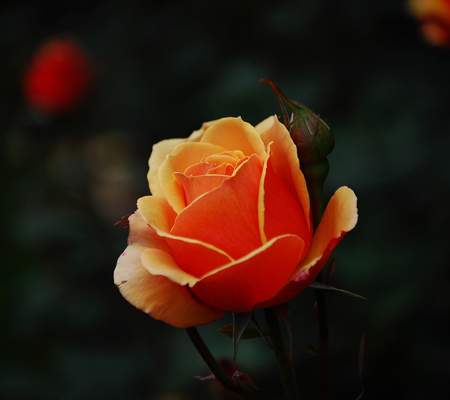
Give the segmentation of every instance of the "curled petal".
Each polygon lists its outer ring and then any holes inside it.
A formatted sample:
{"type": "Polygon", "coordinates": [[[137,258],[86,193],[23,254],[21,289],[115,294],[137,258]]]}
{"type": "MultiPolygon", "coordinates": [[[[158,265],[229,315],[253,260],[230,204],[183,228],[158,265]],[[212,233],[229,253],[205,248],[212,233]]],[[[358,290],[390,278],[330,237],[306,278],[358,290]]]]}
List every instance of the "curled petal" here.
{"type": "Polygon", "coordinates": [[[220,146],[230,151],[239,150],[245,155],[249,156],[255,153],[264,159],[265,155],[265,151],[264,144],[261,139],[259,134],[251,124],[245,122],[240,118],[230,118],[221,119],[214,123],[204,134],[201,140],[201,142],[209,143],[220,146]]]}
{"type": "Polygon", "coordinates": [[[303,251],[304,244],[301,239],[293,235],[286,235],[272,240],[246,256],[223,267],[200,280],[192,289],[193,293],[201,300],[215,308],[232,312],[248,312],[254,309],[255,305],[275,296],[285,284],[299,260],[303,251]]]}
{"type": "Polygon", "coordinates": [[[172,229],[176,217],[176,213],[173,210],[165,198],[156,196],[146,196],[139,199],[137,203],[140,214],[144,220],[160,233],[162,232],[167,233],[172,229]]]}
{"type": "MultiPolygon", "coordinates": [[[[202,242],[198,240],[178,237],[173,235],[167,235],[166,239],[170,246],[180,268],[196,278],[200,278],[214,270],[234,260],[227,253],[220,249],[207,243],[202,242]]],[[[178,277],[173,276],[169,277],[180,284],[184,284],[178,277]]],[[[193,281],[190,283],[194,284],[196,282],[193,281]]]]}
{"type": "Polygon", "coordinates": [[[287,285],[279,294],[269,301],[259,305],[258,308],[273,306],[287,302],[307,287],[315,279],[330,257],[334,249],[348,231],[352,230],[356,225],[358,217],[356,203],[357,199],[353,191],[347,187],[341,187],[336,192],[329,202],[322,219],[315,233],[309,250],[306,256],[299,264],[290,277],[287,285]]]}
{"type": "Polygon", "coordinates": [[[158,249],[145,249],[141,255],[141,260],[142,264],[152,275],[159,276],[165,276],[170,277],[171,281],[183,286],[187,285],[191,286],[195,285],[198,281],[195,277],[183,271],[178,265],[172,255],[158,249]]]}
{"type": "Polygon", "coordinates": [[[358,217],[357,210],[357,199],[353,191],[347,187],[340,187],[330,199],[322,219],[314,235],[310,250],[305,258],[299,265],[293,274],[294,280],[297,280],[297,275],[302,272],[306,272],[311,268],[317,265],[320,260],[325,264],[332,251],[346,233],[354,228],[357,222],[358,217]]]}
{"type": "Polygon", "coordinates": [[[159,178],[158,174],[159,168],[166,158],[173,150],[177,145],[186,142],[199,142],[204,133],[215,121],[214,121],[204,123],[200,129],[195,131],[186,139],[180,139],[182,138],[164,140],[154,145],[149,161],[149,171],[147,177],[149,184],[150,190],[153,195],[162,196],[162,191],[159,182],[159,178]]]}
{"type": "Polygon", "coordinates": [[[128,245],[143,246],[147,248],[157,248],[169,253],[171,252],[170,248],[168,244],[165,239],[156,234],[154,230],[149,228],[148,223],[142,217],[139,211],[137,211],[128,218],[130,227],[129,232],[128,241],[128,245]]]}
{"type": "Polygon", "coordinates": [[[165,160],[168,154],[170,154],[176,146],[186,141],[183,139],[167,139],[153,145],[152,151],[149,160],[149,171],[147,175],[148,180],[151,193],[155,196],[164,196],[160,185],[158,173],[159,173],[159,168],[165,160]]]}
{"type": "Polygon", "coordinates": [[[187,288],[172,282],[164,276],[157,276],[151,275],[141,262],[141,255],[149,250],[148,245],[160,247],[157,251],[171,257],[166,251],[170,251],[163,238],[158,238],[155,231],[147,225],[138,213],[130,218],[130,236],[132,242],[119,258],[114,273],[114,281],[124,298],[136,307],[147,313],[154,318],[165,322],[174,326],[182,328],[209,323],[222,317],[223,313],[201,303],[194,299],[187,288]]]}
{"type": "Polygon", "coordinates": [[[178,213],[182,211],[186,206],[183,190],[173,175],[174,172],[183,172],[189,167],[198,163],[204,158],[212,154],[226,150],[222,147],[207,143],[193,143],[187,142],[178,145],[166,158],[159,169],[159,182],[162,193],[174,210],[178,213]]]}
{"type": "Polygon", "coordinates": [[[299,164],[296,147],[284,125],[279,122],[276,116],[271,116],[256,126],[256,130],[260,133],[261,138],[266,145],[272,142],[271,149],[271,160],[274,173],[298,200],[301,204],[310,234],[312,236],[312,223],[310,213],[310,200],[305,179],[300,169],[299,164]]]}
{"type": "Polygon", "coordinates": [[[274,167],[274,161],[271,147],[275,144],[271,142],[268,147],[269,155],[264,167],[263,178],[261,182],[259,202],[259,213],[260,229],[262,229],[267,240],[286,234],[293,234],[298,236],[305,241],[305,253],[308,251],[311,239],[309,231],[309,225],[305,219],[305,215],[296,195],[292,193],[279,177],[275,174],[274,167]]]}
{"type": "MultiPolygon", "coordinates": [[[[146,196],[138,200],[138,209],[142,218],[150,227],[154,229],[158,236],[165,241],[166,245],[170,245],[170,251],[178,261],[179,266],[190,275],[198,277],[233,260],[227,253],[212,245],[201,241],[196,238],[180,237],[175,234],[170,233],[176,214],[165,199],[161,197],[151,196],[146,196]]],[[[168,275],[170,279],[182,285],[187,283],[179,275],[173,276],[168,275]]],[[[156,274],[156,270],[152,270],[152,274],[156,274]]],[[[194,280],[190,283],[194,284],[194,280]]]]}

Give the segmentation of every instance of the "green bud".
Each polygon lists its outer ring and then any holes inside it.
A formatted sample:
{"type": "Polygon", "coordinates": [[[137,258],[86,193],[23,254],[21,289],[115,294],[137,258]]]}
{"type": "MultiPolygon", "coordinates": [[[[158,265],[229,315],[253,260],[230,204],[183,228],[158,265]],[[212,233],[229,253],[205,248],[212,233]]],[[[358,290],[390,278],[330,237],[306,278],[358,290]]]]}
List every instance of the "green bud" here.
{"type": "Polygon", "coordinates": [[[314,163],[325,158],[330,154],[334,147],[334,137],[331,129],[325,121],[305,106],[288,98],[273,81],[263,79],[263,81],[269,84],[275,92],[277,96],[281,106],[284,118],[284,123],[290,134],[293,141],[297,147],[298,156],[301,163],[314,163]],[[284,101],[293,112],[289,118],[283,102],[284,101]]]}

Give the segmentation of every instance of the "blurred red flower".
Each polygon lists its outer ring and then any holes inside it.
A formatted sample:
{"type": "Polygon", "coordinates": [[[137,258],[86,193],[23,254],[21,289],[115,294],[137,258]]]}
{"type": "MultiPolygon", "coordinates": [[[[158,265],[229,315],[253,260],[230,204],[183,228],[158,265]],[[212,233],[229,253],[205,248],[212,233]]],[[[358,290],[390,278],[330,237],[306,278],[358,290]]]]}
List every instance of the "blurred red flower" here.
{"type": "Polygon", "coordinates": [[[58,38],[47,41],[37,52],[25,72],[23,79],[23,89],[26,102],[35,109],[50,114],[58,114],[67,112],[77,107],[84,99],[92,79],[92,68],[87,55],[78,42],[73,39],[58,38]]]}
{"type": "Polygon", "coordinates": [[[422,34],[427,41],[433,45],[446,47],[450,47],[450,0],[408,0],[408,7],[412,15],[419,19],[421,26],[420,26],[422,34]]]}

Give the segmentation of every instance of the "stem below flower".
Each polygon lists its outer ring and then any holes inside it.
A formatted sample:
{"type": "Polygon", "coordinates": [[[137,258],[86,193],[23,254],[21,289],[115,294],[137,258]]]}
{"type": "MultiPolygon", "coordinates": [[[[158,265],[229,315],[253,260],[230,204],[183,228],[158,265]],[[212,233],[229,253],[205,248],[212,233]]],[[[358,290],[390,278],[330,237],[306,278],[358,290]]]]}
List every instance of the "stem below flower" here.
{"type": "Polygon", "coordinates": [[[224,387],[248,400],[261,400],[261,399],[246,389],[244,387],[234,383],[231,379],[224,371],[220,366],[210,351],[201,337],[195,326],[190,328],[186,328],[187,333],[192,342],[199,353],[216,378],[224,387]]]}
{"type": "Polygon", "coordinates": [[[286,400],[298,400],[299,398],[298,388],[296,382],[295,374],[293,370],[293,366],[287,352],[276,313],[271,308],[266,308],[264,311],[274,350],[283,385],[284,393],[285,391],[286,400]]]}
{"type": "Polygon", "coordinates": [[[322,382],[322,400],[328,400],[330,397],[329,374],[329,337],[328,316],[326,299],[326,295],[324,291],[320,290],[315,290],[317,304],[317,308],[319,317],[319,335],[320,345],[319,350],[321,370],[322,382]]]}
{"type": "MultiPolygon", "coordinates": [[[[309,189],[313,219],[313,226],[315,232],[322,218],[324,212],[323,203],[323,186],[329,170],[329,163],[327,158],[311,163],[301,163],[301,169],[304,174],[309,189]]],[[[322,400],[328,400],[330,397],[329,374],[329,331],[327,305],[325,292],[320,290],[315,290],[319,320],[320,363],[321,367],[322,385],[322,400]]],[[[319,283],[325,283],[326,271],[322,269],[316,279],[319,283]]]]}
{"type": "Polygon", "coordinates": [[[329,163],[326,157],[318,161],[310,163],[301,163],[301,169],[305,177],[309,190],[311,206],[312,206],[313,223],[314,231],[317,229],[324,212],[323,205],[323,186],[329,171],[329,163]]]}

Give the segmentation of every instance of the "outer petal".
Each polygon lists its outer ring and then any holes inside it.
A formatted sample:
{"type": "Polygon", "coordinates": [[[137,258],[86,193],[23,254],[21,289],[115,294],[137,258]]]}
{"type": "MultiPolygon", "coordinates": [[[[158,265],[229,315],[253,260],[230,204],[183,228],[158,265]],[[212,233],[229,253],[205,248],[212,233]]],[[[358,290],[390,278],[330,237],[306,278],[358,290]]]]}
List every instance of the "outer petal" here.
{"type": "Polygon", "coordinates": [[[182,328],[209,323],[222,317],[223,312],[211,308],[194,299],[187,288],[172,282],[164,276],[153,276],[143,266],[141,262],[141,256],[143,252],[148,251],[147,245],[156,246],[161,246],[163,250],[156,250],[165,254],[168,247],[164,240],[158,237],[154,231],[142,219],[138,212],[130,218],[130,244],[119,258],[114,274],[114,282],[119,288],[122,295],[134,306],[149,314],[154,318],[160,320],[177,327],[182,328]]]}
{"type": "Polygon", "coordinates": [[[275,173],[273,154],[271,147],[275,144],[273,142],[268,145],[269,156],[264,166],[263,178],[261,181],[259,201],[259,214],[260,228],[264,233],[264,237],[268,240],[286,234],[293,234],[299,236],[305,243],[305,255],[309,248],[311,240],[309,229],[309,220],[305,220],[305,215],[296,195],[290,191],[275,173]]]}
{"type": "Polygon", "coordinates": [[[170,206],[165,198],[156,196],[146,196],[139,198],[137,203],[138,209],[143,219],[155,229],[159,234],[162,232],[169,233],[173,226],[176,216],[176,214],[170,206]]]}
{"type": "MultiPolygon", "coordinates": [[[[195,239],[221,249],[235,259],[241,258],[262,245],[258,221],[258,198],[262,167],[261,159],[257,155],[253,155],[237,169],[234,176],[223,182],[221,186],[194,201],[178,215],[174,226],[171,232],[173,236],[195,239]]],[[[197,276],[197,272],[188,270],[190,273],[197,276]]]]}
{"type": "Polygon", "coordinates": [[[179,145],[168,155],[162,164],[159,169],[159,182],[162,193],[174,210],[178,213],[182,211],[186,206],[183,190],[173,175],[174,172],[183,172],[189,167],[200,162],[200,160],[212,154],[221,152],[226,150],[225,148],[207,143],[191,143],[187,142],[179,145]]]}
{"type": "Polygon", "coordinates": [[[288,285],[275,297],[267,302],[258,305],[257,308],[269,307],[287,302],[303,290],[314,280],[329,258],[334,249],[348,231],[352,230],[356,225],[358,217],[356,204],[357,199],[353,191],[347,187],[340,187],[330,200],[323,217],[314,235],[312,243],[308,253],[305,258],[301,261],[290,277],[288,285]]]}
{"type": "Polygon", "coordinates": [[[263,158],[265,157],[265,147],[259,134],[251,124],[245,122],[240,118],[230,118],[222,118],[216,122],[206,131],[202,137],[201,142],[214,144],[223,147],[228,150],[239,150],[248,157],[254,153],[263,158]]]}
{"type": "Polygon", "coordinates": [[[152,275],[161,276],[170,276],[174,282],[181,286],[187,285],[192,286],[198,282],[198,279],[180,269],[172,255],[161,250],[155,249],[146,249],[140,256],[142,264],[152,275]],[[174,279],[175,275],[177,279],[174,279]]]}
{"type": "MultiPolygon", "coordinates": [[[[165,198],[154,196],[146,196],[138,200],[138,209],[146,223],[154,229],[160,237],[164,238],[165,243],[170,245],[171,251],[177,261],[178,266],[191,275],[194,280],[189,283],[195,283],[194,276],[199,277],[212,270],[228,263],[233,260],[227,253],[207,243],[202,242],[196,238],[186,238],[173,235],[169,233],[176,215],[168,203],[165,198]]],[[[186,285],[186,276],[184,273],[171,276],[171,279],[181,285],[186,285]]],[[[150,270],[151,273],[156,274],[156,270],[150,270]]]]}
{"type": "Polygon", "coordinates": [[[171,252],[170,248],[165,239],[157,235],[155,231],[149,228],[147,221],[144,220],[140,212],[138,210],[128,218],[130,226],[128,240],[128,245],[141,246],[148,248],[157,248],[164,251],[169,253],[171,252]]]}
{"type": "Polygon", "coordinates": [[[311,236],[313,228],[310,213],[310,201],[306,183],[303,174],[300,170],[296,147],[284,125],[279,122],[276,116],[271,116],[256,126],[256,129],[260,134],[263,141],[267,146],[270,142],[273,142],[271,149],[271,157],[275,174],[294,195],[296,195],[302,206],[311,236]]]}
{"type": "Polygon", "coordinates": [[[167,139],[153,145],[151,154],[149,160],[149,170],[147,176],[151,193],[156,196],[163,196],[162,190],[160,186],[158,172],[159,172],[159,168],[165,160],[168,154],[170,154],[176,146],[186,141],[186,139],[167,139]]]}
{"type": "Polygon", "coordinates": [[[304,244],[301,239],[293,235],[288,235],[281,237],[275,238],[258,249],[241,259],[223,267],[200,280],[192,289],[193,293],[201,300],[212,307],[232,312],[249,312],[259,303],[275,296],[285,284],[287,279],[299,261],[302,253],[304,244]]]}

